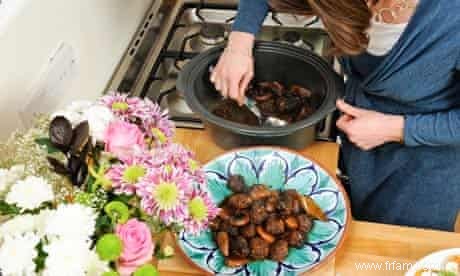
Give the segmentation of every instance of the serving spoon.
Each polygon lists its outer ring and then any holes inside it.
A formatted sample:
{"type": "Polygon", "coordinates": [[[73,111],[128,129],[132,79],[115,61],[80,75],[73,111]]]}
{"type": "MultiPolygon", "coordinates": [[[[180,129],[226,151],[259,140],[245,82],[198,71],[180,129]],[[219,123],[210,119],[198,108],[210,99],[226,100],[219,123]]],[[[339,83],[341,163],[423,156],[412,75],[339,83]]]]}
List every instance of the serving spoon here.
{"type": "Polygon", "coordinates": [[[257,106],[255,101],[251,99],[247,98],[246,99],[245,104],[249,109],[252,113],[256,115],[263,126],[274,127],[282,127],[287,126],[288,122],[279,118],[273,116],[269,116],[265,117],[262,114],[260,110],[257,106]]]}

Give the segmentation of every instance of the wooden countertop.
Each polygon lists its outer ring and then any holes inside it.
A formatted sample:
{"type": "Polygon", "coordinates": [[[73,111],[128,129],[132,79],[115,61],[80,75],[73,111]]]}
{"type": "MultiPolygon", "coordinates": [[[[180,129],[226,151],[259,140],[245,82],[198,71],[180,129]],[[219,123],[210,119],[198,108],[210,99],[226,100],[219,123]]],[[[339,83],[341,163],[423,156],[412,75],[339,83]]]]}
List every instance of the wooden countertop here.
{"type": "MultiPolygon", "coordinates": [[[[346,276],[350,275],[357,276],[361,275],[384,276],[404,275],[409,265],[424,256],[438,250],[456,247],[460,247],[460,234],[411,228],[356,221],[352,221],[350,232],[343,246],[333,260],[307,275],[320,276],[346,276]],[[363,267],[368,264],[369,270],[358,269],[359,265],[363,267]],[[373,269],[369,268],[373,265],[373,269]]],[[[196,153],[198,160],[204,163],[214,158],[225,151],[217,146],[210,138],[205,131],[196,130],[177,129],[176,140],[196,153]]],[[[330,172],[335,172],[337,167],[338,153],[338,147],[335,143],[317,142],[299,152],[315,160],[330,172]]],[[[190,265],[178,252],[172,259],[161,260],[158,264],[158,268],[162,276],[189,276],[202,275],[199,270],[190,265]]],[[[172,238],[167,236],[168,243],[173,244],[172,238]]]]}

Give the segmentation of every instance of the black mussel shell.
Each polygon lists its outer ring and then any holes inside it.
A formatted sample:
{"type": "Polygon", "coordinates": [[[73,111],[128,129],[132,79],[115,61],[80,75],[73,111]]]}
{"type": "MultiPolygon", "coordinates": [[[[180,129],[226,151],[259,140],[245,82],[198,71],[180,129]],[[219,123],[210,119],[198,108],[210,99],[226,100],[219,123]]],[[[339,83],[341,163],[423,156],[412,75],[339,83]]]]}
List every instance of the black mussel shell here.
{"type": "Polygon", "coordinates": [[[87,121],[84,121],[77,125],[73,131],[73,138],[71,143],[70,150],[72,154],[77,154],[81,152],[89,141],[89,125],[87,121]]]}
{"type": "Polygon", "coordinates": [[[50,164],[55,172],[59,174],[68,174],[68,170],[64,164],[58,160],[52,157],[48,156],[47,159],[50,164]]]}
{"type": "Polygon", "coordinates": [[[61,116],[57,116],[51,121],[49,131],[49,135],[51,143],[56,147],[65,152],[67,151],[72,141],[73,133],[71,124],[65,117],[61,116]]]}
{"type": "Polygon", "coordinates": [[[80,168],[84,162],[79,156],[73,155],[68,159],[67,168],[68,170],[71,175],[75,174],[80,168]]]}
{"type": "Polygon", "coordinates": [[[86,164],[87,163],[82,163],[82,164],[77,172],[71,175],[71,180],[73,184],[79,187],[84,183],[88,174],[88,168],[86,164]]]}
{"type": "Polygon", "coordinates": [[[81,186],[84,182],[86,178],[88,173],[88,169],[87,165],[80,157],[73,155],[68,159],[68,163],[67,166],[70,176],[72,183],[77,186],[81,186]]]}

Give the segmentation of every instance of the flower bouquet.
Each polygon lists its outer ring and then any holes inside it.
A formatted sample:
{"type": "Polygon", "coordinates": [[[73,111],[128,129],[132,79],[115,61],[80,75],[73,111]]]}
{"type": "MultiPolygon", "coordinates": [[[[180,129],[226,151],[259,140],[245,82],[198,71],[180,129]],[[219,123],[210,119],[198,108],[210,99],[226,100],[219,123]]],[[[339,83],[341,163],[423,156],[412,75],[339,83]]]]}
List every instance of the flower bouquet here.
{"type": "Polygon", "coordinates": [[[97,275],[110,276],[119,275],[150,276],[159,275],[152,263],[153,257],[166,257],[174,253],[172,248],[165,247],[161,250],[154,237],[164,230],[178,231],[183,229],[187,232],[196,234],[207,228],[208,222],[217,215],[218,209],[211,200],[207,190],[205,176],[193,154],[182,146],[173,142],[174,126],[159,106],[146,99],[132,98],[119,94],[110,94],[94,102],[77,102],[50,116],[40,116],[37,121],[37,126],[24,132],[17,132],[6,142],[0,145],[0,274],[8,276],[38,275],[49,276],[97,275]]]}

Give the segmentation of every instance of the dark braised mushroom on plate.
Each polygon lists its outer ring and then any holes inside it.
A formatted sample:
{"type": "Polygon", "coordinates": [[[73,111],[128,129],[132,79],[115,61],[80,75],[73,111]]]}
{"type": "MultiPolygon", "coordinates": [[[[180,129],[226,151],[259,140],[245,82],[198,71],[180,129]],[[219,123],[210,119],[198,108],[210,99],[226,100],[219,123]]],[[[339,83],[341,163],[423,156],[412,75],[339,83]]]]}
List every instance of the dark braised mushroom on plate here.
{"type": "Polygon", "coordinates": [[[289,250],[289,245],[287,241],[283,240],[279,240],[270,246],[270,258],[275,261],[282,261],[287,257],[289,250]]]}
{"type": "Polygon", "coordinates": [[[258,237],[257,237],[250,239],[250,257],[251,257],[256,260],[260,260],[265,258],[268,257],[270,248],[269,249],[269,244],[264,240],[258,237]]]}
{"type": "Polygon", "coordinates": [[[225,265],[232,267],[240,266],[255,260],[261,260],[269,258],[275,261],[283,261],[289,253],[289,247],[302,247],[306,241],[307,235],[313,226],[313,217],[306,211],[315,209],[315,213],[321,211],[317,205],[312,206],[311,198],[301,195],[295,190],[278,191],[269,189],[266,185],[253,183],[247,187],[243,177],[236,175],[232,175],[227,182],[229,189],[235,192],[222,201],[219,214],[210,222],[209,227],[213,234],[219,249],[225,257],[225,265]]]}

